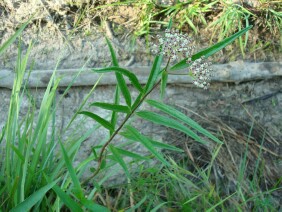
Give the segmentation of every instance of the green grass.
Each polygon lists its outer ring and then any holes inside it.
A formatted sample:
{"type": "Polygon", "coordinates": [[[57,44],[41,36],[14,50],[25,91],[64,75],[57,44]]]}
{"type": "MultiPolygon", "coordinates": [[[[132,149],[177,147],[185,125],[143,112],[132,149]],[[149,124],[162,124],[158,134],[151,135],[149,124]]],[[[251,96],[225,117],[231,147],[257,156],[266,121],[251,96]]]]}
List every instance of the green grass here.
{"type": "MultiPolygon", "coordinates": [[[[232,45],[233,49],[238,49],[243,57],[254,54],[248,49],[257,49],[264,48],[267,43],[268,49],[281,51],[282,45],[281,35],[282,17],[282,7],[279,1],[272,1],[262,0],[258,1],[258,5],[253,6],[245,4],[233,3],[229,1],[223,0],[212,1],[208,0],[201,0],[195,1],[187,0],[186,3],[177,3],[173,5],[166,5],[156,4],[156,2],[151,0],[142,1],[138,0],[134,1],[120,1],[110,4],[105,4],[101,3],[99,6],[90,8],[88,13],[101,12],[107,9],[117,8],[123,6],[128,6],[129,9],[136,9],[142,7],[142,11],[133,19],[134,27],[130,26],[131,36],[133,44],[137,37],[145,36],[149,47],[149,35],[155,35],[159,28],[163,28],[168,22],[168,17],[172,17],[174,22],[174,27],[188,33],[192,36],[203,35],[212,43],[217,42],[239,30],[254,24],[258,28],[257,31],[251,31],[239,39],[236,43],[232,45]],[[259,33],[257,40],[253,40],[248,34],[259,33]],[[270,31],[270,37],[268,33],[270,31]]],[[[113,24],[113,32],[120,26],[127,28],[127,24],[113,24]]],[[[108,19],[105,15],[102,19],[108,19]]]]}

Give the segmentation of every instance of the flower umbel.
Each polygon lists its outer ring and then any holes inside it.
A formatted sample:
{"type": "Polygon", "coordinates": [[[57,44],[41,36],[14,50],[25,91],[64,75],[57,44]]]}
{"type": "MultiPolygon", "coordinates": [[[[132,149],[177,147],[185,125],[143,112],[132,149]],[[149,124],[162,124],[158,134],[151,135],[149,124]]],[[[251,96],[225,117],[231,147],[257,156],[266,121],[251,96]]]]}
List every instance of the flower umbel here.
{"type": "Polygon", "coordinates": [[[158,43],[152,45],[152,51],[154,54],[163,55],[169,58],[170,61],[175,61],[180,57],[184,58],[188,58],[186,61],[187,64],[190,64],[189,71],[194,77],[193,84],[200,88],[207,89],[210,85],[211,70],[207,68],[212,64],[210,62],[206,62],[204,55],[200,58],[193,61],[191,57],[195,46],[192,45],[192,40],[187,34],[183,34],[176,30],[172,30],[166,29],[164,36],[157,35],[158,43]]]}
{"type": "Polygon", "coordinates": [[[192,73],[192,74],[195,79],[193,80],[193,84],[200,88],[207,89],[210,85],[211,76],[211,72],[212,70],[207,67],[211,65],[211,62],[207,62],[205,61],[205,57],[202,56],[202,57],[192,62],[188,58],[187,63],[191,63],[192,64],[191,65],[189,68],[189,72],[192,73]]]}
{"type": "Polygon", "coordinates": [[[170,58],[173,61],[178,59],[180,55],[185,58],[191,57],[192,53],[192,52],[195,47],[191,45],[192,41],[192,39],[185,34],[183,34],[176,30],[172,30],[166,29],[164,36],[157,35],[157,40],[158,38],[158,44],[153,44],[152,48],[152,52],[155,54],[163,55],[170,58]]]}

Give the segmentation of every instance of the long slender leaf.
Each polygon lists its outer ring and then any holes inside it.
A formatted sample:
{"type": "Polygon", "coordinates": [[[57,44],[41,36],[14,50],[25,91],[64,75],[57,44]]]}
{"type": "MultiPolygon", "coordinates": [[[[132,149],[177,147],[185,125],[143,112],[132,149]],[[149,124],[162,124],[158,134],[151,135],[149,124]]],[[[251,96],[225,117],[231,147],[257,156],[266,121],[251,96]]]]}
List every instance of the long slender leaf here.
{"type": "Polygon", "coordinates": [[[116,147],[115,147],[119,152],[121,154],[125,156],[133,158],[139,160],[147,160],[150,158],[134,153],[129,151],[116,147]]]}
{"type": "Polygon", "coordinates": [[[89,209],[90,211],[97,212],[110,212],[110,210],[103,206],[93,202],[94,201],[89,200],[84,198],[84,200],[82,202],[84,206],[85,207],[89,209]]]}
{"type": "MultiPolygon", "coordinates": [[[[120,102],[120,89],[118,85],[117,85],[115,90],[114,99],[114,104],[117,104],[117,106],[120,102]]],[[[118,117],[118,113],[113,111],[111,116],[111,120],[110,122],[114,129],[115,129],[117,123],[118,117]]],[[[114,132],[114,130],[111,130],[110,133],[111,136],[114,132]]]]}
{"type": "Polygon", "coordinates": [[[219,139],[214,136],[208,131],[203,128],[196,122],[190,118],[186,115],[182,113],[174,108],[163,103],[153,100],[147,100],[146,102],[152,106],[161,110],[161,111],[182,121],[199,132],[203,134],[214,141],[218,143],[223,144],[219,139]]]}
{"type": "Polygon", "coordinates": [[[120,154],[118,149],[117,149],[112,145],[110,143],[109,148],[116,160],[120,165],[123,169],[128,179],[129,178],[130,180],[130,174],[128,170],[127,166],[120,154]]]}
{"type": "Polygon", "coordinates": [[[183,152],[183,150],[174,146],[167,144],[156,141],[150,139],[150,141],[154,147],[165,149],[174,151],[179,152],[183,152]]]}
{"type": "Polygon", "coordinates": [[[119,66],[117,58],[113,47],[110,41],[106,36],[105,38],[110,51],[112,59],[112,63],[113,65],[118,67],[119,66]]]}
{"type": "MultiPolygon", "coordinates": [[[[208,57],[219,51],[231,43],[240,36],[241,36],[245,33],[252,28],[252,25],[236,33],[220,42],[212,46],[197,53],[192,56],[192,61],[198,59],[203,56],[208,57]]],[[[190,66],[190,64],[186,63],[187,58],[172,66],[170,69],[170,71],[174,71],[186,68],[190,66]]]]}
{"type": "Polygon", "coordinates": [[[147,92],[152,88],[156,81],[159,75],[161,67],[162,60],[163,56],[156,56],[156,58],[155,59],[151,70],[150,73],[147,83],[145,87],[145,92],[147,92]]]}
{"type": "Polygon", "coordinates": [[[157,158],[163,163],[168,166],[170,166],[170,165],[158,151],[156,151],[154,147],[148,138],[140,133],[134,127],[127,125],[126,128],[125,132],[119,133],[125,137],[129,136],[127,137],[130,139],[135,140],[141,143],[157,158]]]}
{"type": "Polygon", "coordinates": [[[82,112],[78,112],[78,114],[82,114],[87,116],[98,122],[100,124],[107,129],[111,131],[114,131],[114,128],[110,122],[109,122],[97,115],[88,111],[80,111],[82,112]]]}
{"type": "Polygon", "coordinates": [[[208,144],[204,141],[196,134],[191,130],[179,122],[175,120],[168,117],[162,116],[153,112],[147,111],[141,111],[136,113],[139,117],[157,124],[166,126],[180,131],[183,132],[192,138],[200,143],[204,144],[208,144]]]}
{"type": "Polygon", "coordinates": [[[127,85],[122,74],[116,72],[115,75],[116,73],[116,77],[118,84],[118,85],[123,95],[127,105],[130,107],[131,107],[131,95],[130,93],[127,85]]]}
{"type": "MultiPolygon", "coordinates": [[[[147,137],[147,138],[154,147],[164,149],[170,150],[178,152],[183,152],[183,150],[174,146],[167,144],[157,141],[150,139],[152,138],[147,137]]],[[[126,133],[126,131],[122,132],[120,134],[127,138],[131,140],[135,140],[135,136],[131,136],[133,135],[131,134],[126,133]]],[[[120,152],[121,154],[123,153],[121,152],[120,152]]],[[[128,155],[127,155],[127,156],[131,157],[128,155]]],[[[132,154],[131,151],[130,153],[132,154]]]]}
{"type": "Polygon", "coordinates": [[[135,206],[125,211],[126,212],[133,212],[137,209],[140,208],[141,205],[146,201],[147,197],[148,196],[144,196],[135,206]]]}
{"type": "Polygon", "coordinates": [[[168,204],[168,202],[164,202],[162,203],[161,203],[155,207],[151,210],[149,211],[152,212],[157,212],[160,208],[166,204],[168,204]]]}
{"type": "Polygon", "coordinates": [[[89,106],[94,106],[99,107],[104,109],[113,111],[117,112],[126,113],[126,114],[130,113],[130,108],[126,106],[113,104],[100,102],[96,102],[94,103],[93,103],[89,106]]]}
{"type": "Polygon", "coordinates": [[[58,178],[57,180],[52,182],[41,188],[26,199],[11,210],[11,212],[18,212],[29,211],[36,203],[40,201],[49,190],[54,187],[59,180],[58,178]]]}
{"type": "Polygon", "coordinates": [[[65,162],[67,168],[71,178],[74,185],[76,197],[81,200],[84,195],[82,190],[81,185],[77,176],[71,162],[70,158],[69,158],[67,153],[61,141],[60,140],[60,144],[63,155],[65,162]]]}
{"type": "Polygon", "coordinates": [[[0,55],[11,45],[22,32],[26,27],[29,23],[32,18],[32,16],[28,21],[23,24],[15,33],[15,34],[6,41],[0,48],[0,55]]]}
{"type": "Polygon", "coordinates": [[[162,73],[161,82],[161,99],[162,99],[164,98],[167,84],[168,77],[168,73],[167,71],[163,71],[162,73]]]}
{"type": "Polygon", "coordinates": [[[58,186],[56,185],[52,188],[60,199],[71,211],[76,212],[83,212],[83,211],[80,205],[68,195],[58,186]]]}
{"type": "Polygon", "coordinates": [[[100,69],[92,69],[93,71],[98,73],[102,73],[117,72],[127,77],[128,77],[128,78],[134,87],[141,92],[143,92],[143,89],[136,76],[136,75],[131,72],[130,71],[123,68],[117,67],[111,66],[113,67],[109,67],[100,69]]]}

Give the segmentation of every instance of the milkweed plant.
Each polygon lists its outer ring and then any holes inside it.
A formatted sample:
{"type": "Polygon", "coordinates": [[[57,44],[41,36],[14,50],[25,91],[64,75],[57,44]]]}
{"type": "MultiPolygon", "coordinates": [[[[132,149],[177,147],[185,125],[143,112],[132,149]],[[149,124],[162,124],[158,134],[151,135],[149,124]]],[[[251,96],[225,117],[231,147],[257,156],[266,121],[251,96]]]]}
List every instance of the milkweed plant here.
{"type": "Polygon", "coordinates": [[[79,113],[87,116],[99,123],[109,131],[109,138],[102,146],[94,147],[96,158],[98,164],[92,176],[87,179],[90,180],[100,172],[105,166],[107,159],[111,159],[120,164],[128,178],[130,178],[130,173],[126,164],[123,158],[125,156],[140,160],[140,155],[129,153],[126,149],[122,149],[113,145],[112,142],[118,134],[129,140],[141,143],[151,154],[165,165],[170,165],[166,158],[156,149],[161,148],[177,151],[181,150],[168,144],[164,144],[149,137],[144,135],[137,129],[128,122],[131,117],[136,116],[147,121],[181,131],[189,136],[197,142],[207,144],[207,141],[201,138],[198,134],[199,133],[217,143],[222,143],[222,142],[194,121],[178,110],[160,101],[152,100],[148,99],[149,94],[154,90],[160,88],[162,98],[163,97],[170,71],[175,72],[182,69],[186,69],[188,75],[193,76],[193,84],[198,87],[204,89],[209,89],[212,72],[209,67],[211,63],[207,61],[208,57],[219,51],[249,30],[253,26],[250,26],[242,30],[214,45],[201,51],[194,53],[195,48],[192,44],[192,40],[188,35],[172,29],[171,28],[171,22],[168,27],[162,35],[156,35],[156,41],[151,46],[151,50],[156,55],[146,84],[142,86],[133,71],[120,67],[113,48],[109,40],[106,38],[111,54],[112,60],[112,67],[92,70],[97,73],[115,73],[117,84],[113,103],[94,102],[90,105],[111,111],[111,119],[107,120],[89,111],[80,111],[79,113]],[[138,91],[138,95],[134,100],[125,81],[127,77],[132,85],[138,91]],[[138,110],[140,105],[145,102],[154,108],[159,110],[163,114],[146,110],[138,110]],[[120,103],[120,96],[123,96],[125,104],[120,103]],[[166,58],[165,66],[163,66],[163,60],[166,58]],[[117,125],[119,117],[121,124],[117,125]],[[119,116],[122,112],[126,116],[119,116]],[[174,62],[172,66],[170,62],[174,62]]]}

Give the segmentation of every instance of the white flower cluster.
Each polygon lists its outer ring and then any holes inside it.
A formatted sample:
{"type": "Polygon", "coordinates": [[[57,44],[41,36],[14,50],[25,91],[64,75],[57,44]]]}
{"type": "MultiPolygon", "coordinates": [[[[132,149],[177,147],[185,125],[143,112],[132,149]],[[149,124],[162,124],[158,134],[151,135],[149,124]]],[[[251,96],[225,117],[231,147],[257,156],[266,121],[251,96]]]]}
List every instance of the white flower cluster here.
{"type": "MultiPolygon", "coordinates": [[[[192,62],[191,66],[189,67],[189,71],[192,73],[195,78],[193,81],[193,84],[200,88],[207,89],[210,85],[211,76],[211,72],[212,70],[207,68],[212,64],[210,62],[206,62],[205,59],[205,57],[202,57],[192,62]]],[[[186,63],[190,63],[192,61],[188,59],[186,63]]]]}
{"type": "Polygon", "coordinates": [[[154,54],[163,55],[167,57],[172,61],[176,60],[180,57],[188,58],[186,62],[188,64],[190,64],[189,71],[194,76],[193,84],[200,88],[207,89],[210,85],[211,70],[207,68],[212,64],[205,61],[205,57],[202,57],[192,62],[191,56],[195,47],[191,45],[192,39],[185,34],[180,33],[175,30],[168,30],[168,28],[163,36],[157,36],[158,40],[158,43],[152,45],[152,51],[154,54]]]}
{"type": "Polygon", "coordinates": [[[192,52],[195,47],[191,46],[192,40],[188,35],[180,33],[176,30],[171,30],[167,29],[165,32],[164,36],[157,36],[158,40],[158,44],[153,44],[152,47],[152,52],[155,54],[160,54],[170,58],[169,59],[173,61],[178,59],[180,54],[181,56],[185,58],[192,56],[192,52]]]}

